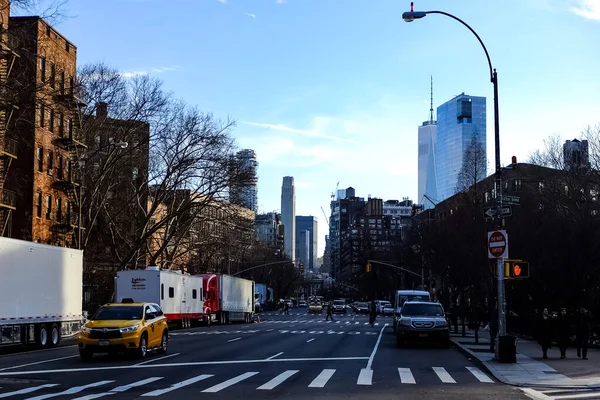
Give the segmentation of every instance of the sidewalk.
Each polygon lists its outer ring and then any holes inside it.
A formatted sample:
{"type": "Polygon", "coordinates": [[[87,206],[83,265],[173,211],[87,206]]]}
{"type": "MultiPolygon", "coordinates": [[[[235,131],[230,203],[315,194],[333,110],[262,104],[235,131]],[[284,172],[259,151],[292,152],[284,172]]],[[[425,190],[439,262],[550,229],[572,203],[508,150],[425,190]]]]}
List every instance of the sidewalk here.
{"type": "Polygon", "coordinates": [[[479,330],[479,344],[475,344],[475,336],[473,331],[467,330],[464,338],[459,327],[459,331],[457,335],[452,328],[451,339],[459,349],[480,362],[495,378],[504,383],[517,386],[530,387],[592,388],[600,388],[600,350],[593,348],[588,350],[588,360],[577,359],[576,348],[568,348],[567,353],[567,359],[560,360],[560,350],[554,346],[548,352],[549,360],[542,359],[541,346],[536,342],[519,338],[517,342],[517,363],[500,363],[495,360],[495,355],[489,352],[490,345],[488,331],[479,330]]]}

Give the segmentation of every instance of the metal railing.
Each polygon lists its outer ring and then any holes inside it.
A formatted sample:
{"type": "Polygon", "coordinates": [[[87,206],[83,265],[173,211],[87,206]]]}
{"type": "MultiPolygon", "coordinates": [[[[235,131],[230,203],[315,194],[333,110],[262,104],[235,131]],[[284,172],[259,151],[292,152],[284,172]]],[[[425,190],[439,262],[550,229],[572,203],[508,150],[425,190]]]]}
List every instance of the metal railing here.
{"type": "Polygon", "coordinates": [[[11,207],[16,207],[16,193],[12,191],[4,189],[0,189],[0,204],[11,207]]]}
{"type": "Polygon", "coordinates": [[[3,141],[2,139],[3,143],[2,149],[5,153],[10,155],[14,157],[18,156],[17,155],[18,142],[16,140],[4,137],[3,141]]]}

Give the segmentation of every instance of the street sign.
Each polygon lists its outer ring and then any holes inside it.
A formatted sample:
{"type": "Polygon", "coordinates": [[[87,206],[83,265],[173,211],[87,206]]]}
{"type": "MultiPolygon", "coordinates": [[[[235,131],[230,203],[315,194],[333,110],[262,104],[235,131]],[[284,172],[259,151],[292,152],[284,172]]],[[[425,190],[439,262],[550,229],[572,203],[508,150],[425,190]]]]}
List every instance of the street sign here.
{"type": "MultiPolygon", "coordinates": [[[[484,213],[484,218],[488,219],[493,218],[498,216],[498,209],[499,207],[487,207],[483,209],[484,213]]],[[[512,214],[512,207],[510,206],[502,206],[504,207],[500,207],[501,213],[500,214],[501,217],[511,216],[512,214]]]]}
{"type": "Polygon", "coordinates": [[[488,257],[492,259],[497,258],[508,258],[508,237],[506,231],[502,230],[498,230],[496,231],[488,232],[488,257]]]}
{"type": "Polygon", "coordinates": [[[515,196],[503,195],[501,197],[501,201],[504,203],[518,205],[520,204],[520,197],[515,196]]]}

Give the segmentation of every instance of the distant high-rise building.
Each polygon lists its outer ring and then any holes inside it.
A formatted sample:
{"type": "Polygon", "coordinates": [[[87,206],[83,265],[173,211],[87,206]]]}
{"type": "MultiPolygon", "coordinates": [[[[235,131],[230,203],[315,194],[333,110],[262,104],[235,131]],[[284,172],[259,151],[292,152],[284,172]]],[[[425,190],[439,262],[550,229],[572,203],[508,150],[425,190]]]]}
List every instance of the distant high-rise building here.
{"type": "Polygon", "coordinates": [[[281,197],[281,214],[284,227],[284,253],[293,260],[295,260],[296,253],[295,251],[296,239],[295,235],[296,231],[295,224],[295,195],[294,178],[290,176],[283,177],[281,197]]]}
{"type": "Polygon", "coordinates": [[[257,187],[257,182],[258,180],[256,171],[258,164],[255,151],[250,149],[245,149],[238,152],[236,156],[241,162],[243,168],[247,171],[250,176],[248,180],[243,184],[235,184],[230,187],[230,202],[240,205],[253,211],[256,213],[258,212],[257,187]]]}
{"type": "MultiPolygon", "coordinates": [[[[486,145],[486,98],[462,94],[437,107],[437,135],[435,147],[435,159],[437,187],[437,200],[442,201],[450,197],[456,193],[458,178],[462,167],[465,154],[474,139],[485,149],[486,145]]],[[[477,173],[477,181],[484,179],[487,171],[483,167],[483,171],[477,173]]],[[[484,165],[486,156],[483,150],[484,165]]]]}
{"type": "Polygon", "coordinates": [[[435,205],[430,199],[437,202],[436,158],[435,157],[437,134],[437,122],[434,118],[433,101],[433,85],[431,82],[431,92],[430,117],[428,121],[423,122],[422,126],[418,126],[418,202],[423,204],[426,208],[430,208],[435,205]]]}
{"type": "Polygon", "coordinates": [[[581,140],[576,139],[572,140],[567,140],[563,146],[563,153],[565,168],[570,169],[589,168],[590,164],[589,159],[589,145],[587,140],[581,140]]]}
{"type": "Polygon", "coordinates": [[[317,219],[312,216],[296,216],[296,228],[297,246],[301,246],[304,242],[305,239],[301,237],[303,232],[308,232],[309,238],[308,247],[309,245],[308,255],[304,258],[301,257],[305,254],[303,250],[297,249],[296,255],[299,260],[305,264],[305,270],[313,270],[317,268],[318,240],[318,236],[317,219]]]}
{"type": "Polygon", "coordinates": [[[255,229],[257,240],[266,245],[276,249],[279,251],[283,246],[283,235],[280,231],[279,227],[282,226],[281,221],[281,215],[274,212],[255,215],[255,229]]]}

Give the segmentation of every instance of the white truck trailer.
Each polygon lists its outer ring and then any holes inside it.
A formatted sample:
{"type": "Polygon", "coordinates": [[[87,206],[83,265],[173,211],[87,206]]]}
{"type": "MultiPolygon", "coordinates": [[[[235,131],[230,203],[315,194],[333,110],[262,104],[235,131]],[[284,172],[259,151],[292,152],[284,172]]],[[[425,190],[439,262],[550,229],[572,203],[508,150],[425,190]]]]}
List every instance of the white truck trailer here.
{"type": "Polygon", "coordinates": [[[254,306],[255,292],[254,281],[244,279],[223,274],[204,274],[202,275],[206,299],[206,305],[205,312],[207,315],[207,320],[211,321],[215,318],[219,323],[224,324],[233,321],[242,321],[247,323],[251,321],[254,313],[254,306]]]}
{"type": "Polygon", "coordinates": [[[73,336],[78,332],[82,323],[83,252],[78,250],[1,237],[0,239],[0,345],[15,344],[34,344],[40,348],[57,346],[62,338],[73,336]]]}
{"type": "Polygon", "coordinates": [[[168,321],[177,325],[182,328],[186,328],[203,320],[204,312],[203,289],[203,277],[184,274],[179,271],[162,270],[158,267],[148,267],[143,270],[127,270],[119,271],[115,280],[116,302],[121,302],[125,298],[129,298],[136,302],[152,302],[160,305],[168,321]]]}

